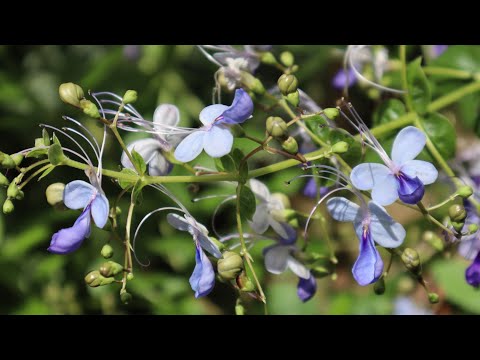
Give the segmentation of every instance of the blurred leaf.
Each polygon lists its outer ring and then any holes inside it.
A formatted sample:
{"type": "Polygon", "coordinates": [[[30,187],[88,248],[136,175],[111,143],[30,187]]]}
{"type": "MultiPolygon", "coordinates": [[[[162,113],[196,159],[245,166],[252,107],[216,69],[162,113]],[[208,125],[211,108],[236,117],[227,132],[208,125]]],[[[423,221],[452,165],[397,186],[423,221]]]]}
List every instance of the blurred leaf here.
{"type": "Polygon", "coordinates": [[[421,58],[417,58],[407,66],[407,91],[408,89],[407,97],[410,99],[411,105],[416,112],[422,115],[427,112],[427,108],[431,100],[431,94],[429,85],[426,77],[421,66],[421,58]]]}
{"type": "MultiPolygon", "coordinates": [[[[122,179],[119,179],[118,182],[120,187],[123,189],[127,188],[128,186],[132,186],[136,183],[134,182],[122,179]]],[[[137,174],[134,170],[127,168],[123,168],[120,172],[128,175],[137,176],[137,174]]]]}
{"type": "Polygon", "coordinates": [[[229,172],[233,173],[236,172],[236,166],[235,161],[232,157],[232,156],[228,154],[220,158],[221,163],[224,170],[223,171],[229,172]]]}
{"type": "Polygon", "coordinates": [[[480,72],[480,46],[462,45],[450,45],[444,53],[439,57],[431,61],[431,66],[445,67],[474,72],[480,72]]]}
{"type": "Polygon", "coordinates": [[[131,153],[133,162],[133,164],[137,170],[138,168],[141,176],[145,174],[147,167],[144,159],[143,158],[136,150],[132,149],[131,153]]]}
{"type": "Polygon", "coordinates": [[[240,191],[239,197],[240,207],[240,215],[244,218],[248,220],[251,220],[256,209],[256,202],[254,194],[248,186],[242,185],[240,191]]]}
{"type": "Polygon", "coordinates": [[[442,156],[447,160],[454,157],[456,149],[456,133],[454,127],[446,117],[438,113],[430,113],[423,118],[422,123],[425,131],[442,156]]]}
{"type": "Polygon", "coordinates": [[[297,296],[297,287],[295,281],[286,281],[293,276],[282,276],[269,286],[267,294],[269,313],[273,315],[300,315],[319,314],[321,309],[317,309],[316,302],[316,296],[304,304],[297,296]]]}
{"type": "Polygon", "coordinates": [[[46,247],[50,239],[51,235],[48,228],[46,224],[32,224],[26,229],[15,236],[15,238],[10,241],[5,242],[1,251],[3,258],[8,259],[17,260],[21,257],[25,255],[28,251],[42,242],[44,242],[46,247]]]}
{"type": "Polygon", "coordinates": [[[474,131],[477,136],[480,136],[480,97],[478,93],[474,93],[466,96],[459,101],[458,101],[456,105],[462,122],[466,128],[474,131]]]}
{"type": "Polygon", "coordinates": [[[385,101],[381,103],[379,107],[374,111],[373,116],[373,125],[376,126],[383,124],[388,123],[396,119],[405,114],[406,114],[406,110],[405,106],[402,101],[393,98],[385,101]]]}

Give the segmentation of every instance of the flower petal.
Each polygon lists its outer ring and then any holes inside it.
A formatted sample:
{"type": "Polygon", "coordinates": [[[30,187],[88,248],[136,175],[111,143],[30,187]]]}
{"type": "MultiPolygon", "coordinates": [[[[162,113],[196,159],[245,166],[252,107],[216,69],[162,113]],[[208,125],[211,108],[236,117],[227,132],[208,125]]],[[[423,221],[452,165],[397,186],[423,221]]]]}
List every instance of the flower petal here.
{"type": "Polygon", "coordinates": [[[401,172],[405,173],[407,175],[412,178],[418,177],[423,184],[426,185],[431,184],[435,182],[438,176],[438,172],[436,168],[430,163],[425,161],[419,160],[409,160],[404,163],[401,168],[401,172]]]}
{"type": "Polygon", "coordinates": [[[85,208],[88,204],[94,197],[97,192],[98,192],[96,188],[89,183],[81,180],[76,180],[69,183],[65,186],[63,197],[64,204],[71,209],[81,209],[85,208]]]}
{"type": "Polygon", "coordinates": [[[156,109],[153,116],[153,123],[160,124],[170,126],[176,126],[179,121],[179,112],[178,108],[174,105],[168,104],[160,104],[156,109]]]}
{"type": "Polygon", "coordinates": [[[109,210],[109,202],[105,195],[98,193],[91,205],[91,212],[93,219],[95,223],[98,228],[103,228],[108,220],[109,210]]]}
{"type": "Polygon", "coordinates": [[[215,284],[215,273],[212,265],[209,259],[199,247],[196,247],[196,265],[192,274],[189,280],[191,287],[195,292],[195,296],[196,298],[205,296],[209,294],[212,290],[215,284]]]}
{"type": "Polygon", "coordinates": [[[319,191],[318,186],[314,178],[310,178],[305,185],[303,191],[303,195],[310,198],[315,199],[319,191]]]}
{"type": "Polygon", "coordinates": [[[167,222],[173,227],[178,230],[183,231],[188,231],[190,225],[188,221],[183,217],[177,214],[173,213],[168,213],[166,219],[167,217],[167,222]]]}
{"type": "Polygon", "coordinates": [[[359,255],[352,269],[353,276],[359,285],[364,286],[373,283],[381,276],[383,269],[383,262],[371,238],[369,231],[364,232],[361,224],[356,224],[356,232],[359,239],[360,240],[359,255]]]}
{"type": "Polygon", "coordinates": [[[290,248],[286,246],[277,245],[271,247],[265,251],[264,256],[265,267],[267,271],[273,274],[280,274],[284,272],[287,268],[287,263],[290,256],[290,248]]]}
{"type": "Polygon", "coordinates": [[[353,70],[354,69],[349,68],[346,72],[344,69],[341,69],[337,72],[333,78],[332,83],[333,87],[339,90],[343,90],[345,86],[350,87],[354,85],[357,81],[357,79],[353,70]]]}
{"type": "Polygon", "coordinates": [[[384,208],[372,201],[368,205],[370,212],[370,230],[373,241],[382,246],[388,248],[396,248],[402,244],[406,235],[406,231],[402,225],[393,220],[384,208]]]}
{"type": "Polygon", "coordinates": [[[394,175],[389,174],[378,179],[378,182],[373,189],[371,194],[374,201],[383,206],[386,206],[391,204],[397,200],[399,196],[398,193],[398,183],[394,175]]]}
{"type": "Polygon", "coordinates": [[[315,277],[310,274],[310,277],[307,279],[299,278],[299,281],[297,287],[297,293],[298,297],[303,301],[301,302],[305,302],[309,300],[313,297],[316,292],[317,288],[317,285],[315,277]]]}
{"type": "Polygon", "coordinates": [[[67,254],[72,252],[78,249],[82,243],[85,238],[89,236],[90,232],[90,207],[87,207],[81,214],[77,219],[72,227],[68,228],[62,229],[53,235],[51,241],[49,248],[47,250],[52,253],[59,254],[67,254]]]}
{"type": "Polygon", "coordinates": [[[200,112],[199,117],[200,121],[205,125],[209,125],[213,123],[217,118],[223,114],[223,112],[229,108],[228,106],[221,104],[214,104],[216,105],[211,105],[206,107],[200,112]]]}
{"type": "MultiPolygon", "coordinates": [[[[135,141],[128,145],[127,148],[130,153],[133,149],[140,154],[146,163],[149,163],[156,153],[160,151],[161,147],[159,146],[159,142],[157,139],[150,138],[146,139],[143,139],[135,141]]],[[[122,154],[121,161],[122,165],[126,168],[135,169],[133,165],[124,151],[122,154]]]]}
{"type": "Polygon", "coordinates": [[[201,152],[203,148],[204,138],[206,131],[199,130],[190,134],[180,142],[176,149],[174,153],[175,158],[179,161],[186,163],[191,161],[197,157],[201,152]]]}
{"type": "Polygon", "coordinates": [[[350,177],[350,179],[355,187],[360,190],[370,190],[374,188],[380,178],[382,178],[390,173],[388,167],[382,164],[374,163],[362,163],[353,168],[350,177]]]}
{"type": "Polygon", "coordinates": [[[338,221],[352,222],[356,219],[359,214],[360,207],[356,204],[350,201],[343,197],[333,197],[327,201],[327,207],[328,211],[333,218],[338,221]]]}
{"type": "Polygon", "coordinates": [[[421,201],[425,193],[425,189],[423,184],[418,177],[411,178],[402,172],[400,172],[396,178],[398,185],[398,194],[401,201],[407,204],[416,204],[421,201]]]}
{"type": "Polygon", "coordinates": [[[476,288],[480,287],[480,253],[478,253],[475,258],[473,262],[466,270],[465,275],[467,283],[472,286],[476,288]]]}
{"type": "Polygon", "coordinates": [[[295,274],[299,277],[304,279],[308,279],[311,275],[309,269],[303,264],[290,255],[287,259],[287,267],[295,274]]]}
{"type": "Polygon", "coordinates": [[[148,171],[149,175],[154,176],[164,176],[169,174],[173,168],[173,164],[172,164],[168,161],[166,159],[161,152],[157,152],[153,157],[149,163],[148,166],[148,171]]]}
{"type": "Polygon", "coordinates": [[[406,162],[413,159],[418,156],[423,149],[425,145],[426,141],[426,137],[424,133],[418,129],[412,126],[408,126],[400,131],[397,135],[394,141],[392,149],[392,159],[394,163],[398,166],[402,165],[406,162]]]}
{"type": "Polygon", "coordinates": [[[289,238],[289,234],[285,228],[286,226],[290,226],[289,225],[285,223],[281,223],[275,220],[270,216],[268,218],[268,223],[277,234],[284,239],[288,239],[289,238]]]}
{"type": "Polygon", "coordinates": [[[270,192],[266,185],[260,181],[255,179],[250,179],[249,183],[250,187],[250,188],[255,195],[257,199],[263,202],[268,202],[270,199],[270,192]]]}
{"type": "Polygon", "coordinates": [[[218,158],[228,154],[231,150],[233,145],[233,136],[228,128],[225,128],[215,125],[209,130],[206,132],[203,139],[203,146],[206,153],[210,156],[214,158],[218,158]]]}
{"type": "Polygon", "coordinates": [[[209,236],[199,231],[196,235],[196,239],[202,248],[209,253],[217,258],[221,258],[222,254],[219,249],[217,245],[211,240],[209,236]]]}
{"type": "Polygon", "coordinates": [[[243,122],[252,116],[254,106],[253,102],[251,98],[245,90],[241,89],[237,89],[235,93],[235,97],[231,106],[223,112],[222,117],[224,118],[220,121],[223,123],[232,124],[244,123],[243,122]]]}
{"type": "Polygon", "coordinates": [[[296,242],[297,238],[297,231],[293,227],[286,223],[280,223],[287,235],[286,237],[282,237],[278,240],[280,244],[285,245],[292,245],[296,242]]]}
{"type": "Polygon", "coordinates": [[[269,217],[267,205],[268,204],[262,203],[258,205],[257,206],[255,212],[252,218],[252,221],[249,221],[250,226],[254,232],[259,233],[257,234],[262,234],[268,229],[269,225],[268,220],[268,215],[269,217]]]}

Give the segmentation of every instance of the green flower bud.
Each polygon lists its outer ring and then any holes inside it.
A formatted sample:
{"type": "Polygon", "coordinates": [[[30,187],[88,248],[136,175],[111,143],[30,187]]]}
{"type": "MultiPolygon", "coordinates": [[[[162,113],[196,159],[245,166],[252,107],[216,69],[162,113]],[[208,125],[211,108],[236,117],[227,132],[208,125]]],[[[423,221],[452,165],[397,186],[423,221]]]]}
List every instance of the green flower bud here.
{"type": "Polygon", "coordinates": [[[132,299],[132,295],[129,293],[125,291],[120,294],[120,299],[122,303],[126,305],[130,303],[132,299]]]}
{"type": "Polygon", "coordinates": [[[95,270],[96,271],[92,271],[86,275],[84,279],[87,285],[91,287],[95,287],[107,285],[112,283],[116,280],[113,278],[106,278],[101,275],[99,271],[95,270]]]}
{"type": "Polygon", "coordinates": [[[478,231],[479,227],[477,224],[471,224],[468,226],[468,230],[470,234],[472,234],[478,231]]]}
{"type": "Polygon", "coordinates": [[[236,282],[240,290],[244,292],[253,292],[255,289],[255,285],[253,281],[248,277],[245,271],[242,271],[238,277],[236,278],[236,282]]]}
{"type": "Polygon", "coordinates": [[[465,199],[469,198],[473,193],[473,189],[469,186],[462,186],[457,190],[457,194],[461,197],[465,199]]]}
{"type": "Polygon", "coordinates": [[[24,199],[24,192],[22,190],[18,190],[18,194],[15,197],[16,200],[20,200],[19,201],[24,199]]]}
{"type": "Polygon", "coordinates": [[[128,104],[136,102],[138,96],[136,91],[134,90],[127,90],[123,97],[123,102],[124,104],[128,104]]]}
{"type": "Polygon", "coordinates": [[[134,279],[134,277],[133,272],[132,274],[131,272],[127,274],[127,280],[130,281],[134,279]]]}
{"type": "Polygon", "coordinates": [[[384,277],[382,275],[379,280],[374,284],[374,290],[375,294],[379,295],[383,295],[384,294],[386,289],[384,277]]]}
{"type": "Polygon", "coordinates": [[[289,94],[285,97],[288,102],[293,106],[296,107],[299,105],[300,97],[298,90],[297,91],[289,94]]]}
{"type": "Polygon", "coordinates": [[[327,108],[323,110],[323,112],[328,118],[332,120],[336,119],[339,115],[340,112],[339,111],[337,108],[327,108]]]}
{"type": "Polygon", "coordinates": [[[260,61],[265,64],[271,65],[275,65],[278,63],[274,55],[270,52],[263,52],[260,57],[260,61]]]}
{"type": "Polygon", "coordinates": [[[298,71],[299,67],[299,66],[295,64],[295,66],[294,64],[291,68],[291,73],[294,73],[298,71]]]}
{"type": "Polygon", "coordinates": [[[451,224],[453,227],[457,232],[461,232],[463,228],[464,224],[464,222],[459,222],[451,221],[451,224]]]}
{"type": "Polygon", "coordinates": [[[288,224],[294,228],[298,228],[299,226],[298,218],[293,218],[289,220],[288,219],[288,224]]]}
{"type": "Polygon", "coordinates": [[[16,166],[19,166],[22,162],[24,158],[24,156],[22,154],[18,153],[16,154],[10,155],[10,156],[14,162],[16,166]]]}
{"type": "Polygon", "coordinates": [[[59,86],[59,94],[62,101],[66,103],[76,107],[80,107],[80,100],[84,99],[84,94],[83,89],[79,86],[71,82],[67,83],[64,83],[59,86]]]}
{"type": "Polygon", "coordinates": [[[0,165],[4,168],[10,169],[11,168],[15,168],[16,166],[15,161],[9,155],[2,152],[0,152],[0,165]]]}
{"type": "Polygon", "coordinates": [[[51,206],[55,206],[59,204],[63,203],[63,195],[65,187],[65,183],[53,183],[48,186],[45,193],[47,201],[51,206]]]}
{"type": "Polygon", "coordinates": [[[3,213],[5,214],[9,214],[13,212],[14,211],[14,207],[13,203],[10,199],[6,199],[3,205],[3,213]]]}
{"type": "Polygon", "coordinates": [[[289,74],[282,74],[278,80],[277,84],[281,92],[285,97],[289,94],[294,93],[297,91],[298,85],[298,80],[295,75],[289,74]]]}
{"type": "Polygon", "coordinates": [[[259,79],[255,77],[251,74],[245,71],[241,71],[241,76],[240,78],[243,85],[255,93],[261,95],[265,93],[265,89],[262,83],[259,79]]]}
{"type": "Polygon", "coordinates": [[[80,101],[80,107],[82,108],[84,113],[89,116],[96,119],[100,118],[100,115],[97,106],[92,102],[88,100],[85,99],[80,101]]]}
{"type": "Polygon", "coordinates": [[[294,63],[294,55],[289,51],[285,51],[280,54],[280,61],[287,67],[291,67],[294,63]]]}
{"type": "Polygon", "coordinates": [[[313,268],[312,267],[311,271],[314,277],[317,278],[322,278],[327,276],[331,274],[331,270],[330,272],[327,268],[321,266],[317,266],[313,268]]]}
{"type": "Polygon", "coordinates": [[[114,253],[113,247],[111,245],[107,244],[106,244],[102,247],[101,252],[101,254],[103,258],[108,259],[112,257],[114,253]]]}
{"type": "Polygon", "coordinates": [[[416,275],[420,275],[421,273],[421,264],[419,255],[417,251],[411,248],[405,248],[401,256],[401,258],[406,268],[416,275]]]}
{"type": "Polygon", "coordinates": [[[0,186],[8,186],[10,183],[8,179],[1,173],[0,174],[0,186]]]}
{"type": "Polygon", "coordinates": [[[282,148],[286,151],[291,154],[296,154],[298,151],[298,146],[297,142],[293,137],[289,136],[287,139],[282,142],[282,148]]]}
{"type": "Polygon", "coordinates": [[[111,277],[123,272],[123,268],[124,269],[122,265],[112,261],[109,261],[102,264],[99,270],[100,274],[105,277],[111,277]]]}
{"type": "Polygon", "coordinates": [[[244,267],[243,260],[241,256],[237,252],[227,251],[223,254],[223,258],[218,260],[217,266],[218,272],[221,277],[226,280],[232,280],[236,278],[242,271],[244,267]]]}
{"type": "Polygon", "coordinates": [[[448,211],[450,219],[454,222],[458,222],[459,223],[463,222],[466,218],[467,217],[467,213],[465,209],[462,205],[456,204],[451,206],[450,207],[448,211]]]}
{"type": "Polygon", "coordinates": [[[431,304],[435,304],[439,302],[439,298],[438,294],[434,293],[429,293],[428,295],[428,299],[431,304]]]}
{"type": "Polygon", "coordinates": [[[432,246],[435,250],[439,251],[443,251],[444,249],[444,244],[442,240],[434,232],[430,231],[426,231],[423,235],[423,240],[432,246]]]}
{"type": "Polygon", "coordinates": [[[348,143],[344,142],[345,141],[340,141],[332,146],[331,151],[332,149],[332,152],[340,154],[348,151],[349,147],[348,143]]]}
{"type": "Polygon", "coordinates": [[[288,129],[287,124],[282,118],[273,116],[271,116],[267,118],[266,123],[266,129],[268,134],[276,138],[284,137],[288,132],[288,129]]]}
{"type": "Polygon", "coordinates": [[[8,187],[7,190],[7,197],[11,198],[12,199],[16,198],[19,192],[19,189],[15,181],[12,181],[8,187]]]}
{"type": "Polygon", "coordinates": [[[291,203],[289,197],[283,193],[282,193],[277,192],[272,194],[272,197],[280,202],[281,202],[285,209],[287,209],[291,208],[291,203]]]}
{"type": "Polygon", "coordinates": [[[245,309],[243,305],[240,300],[241,299],[237,299],[237,301],[235,307],[235,314],[238,315],[245,315],[245,309]]]}

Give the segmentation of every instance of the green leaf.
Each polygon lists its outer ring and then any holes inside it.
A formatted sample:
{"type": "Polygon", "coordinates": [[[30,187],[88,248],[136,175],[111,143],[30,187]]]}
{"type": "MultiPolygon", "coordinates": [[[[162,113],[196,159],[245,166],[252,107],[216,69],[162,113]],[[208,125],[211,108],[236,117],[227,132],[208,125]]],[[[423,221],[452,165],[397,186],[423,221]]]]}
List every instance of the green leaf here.
{"type": "MultiPolygon", "coordinates": [[[[128,181],[130,180],[119,179],[118,182],[120,187],[123,189],[134,185],[136,181],[128,181]]],[[[121,171],[121,173],[134,176],[138,176],[136,172],[134,170],[127,168],[123,168],[121,171]]]]}
{"type": "Polygon", "coordinates": [[[480,292],[476,289],[466,283],[465,276],[466,269],[469,265],[468,261],[456,260],[442,260],[433,263],[430,269],[431,270],[438,285],[444,290],[446,299],[465,310],[473,313],[480,314],[480,292]]]}
{"type": "Polygon", "coordinates": [[[52,172],[55,168],[55,166],[50,166],[52,167],[47,168],[38,179],[37,181],[39,181],[45,177],[52,172]]]}
{"type": "Polygon", "coordinates": [[[65,159],[66,158],[63,152],[61,145],[55,142],[55,143],[50,146],[48,150],[48,158],[51,164],[55,166],[60,165],[65,159]]]}
{"type": "Polygon", "coordinates": [[[328,138],[330,134],[330,128],[325,126],[327,123],[325,119],[320,115],[315,115],[306,119],[305,118],[305,123],[308,129],[322,140],[326,142],[327,142],[328,138]]]}
{"type": "Polygon", "coordinates": [[[401,100],[395,99],[389,99],[380,104],[373,114],[373,122],[374,126],[379,126],[377,125],[388,123],[400,117],[405,114],[406,114],[406,110],[405,106],[401,100]]]}
{"type": "Polygon", "coordinates": [[[419,114],[423,114],[427,112],[427,108],[431,100],[431,93],[427,78],[421,66],[421,59],[420,57],[407,65],[407,86],[408,92],[407,96],[409,100],[409,106],[419,114]]]}
{"type": "Polygon", "coordinates": [[[248,220],[251,220],[255,212],[256,206],[256,202],[255,197],[253,193],[250,188],[242,184],[239,196],[240,208],[240,215],[244,218],[248,220]]]}
{"type": "Polygon", "coordinates": [[[56,144],[60,145],[61,147],[61,144],[58,138],[54,132],[53,134],[53,143],[56,144]]]}
{"type": "Polygon", "coordinates": [[[224,170],[224,171],[229,172],[236,172],[236,165],[234,159],[228,154],[220,158],[221,163],[224,170]]]}
{"type": "Polygon", "coordinates": [[[449,46],[447,50],[439,57],[430,62],[431,66],[445,67],[467,71],[476,72],[480,72],[480,47],[476,46],[466,45],[457,45],[453,46],[449,46]]]}
{"type": "Polygon", "coordinates": [[[132,194],[132,201],[139,205],[143,200],[142,190],[145,185],[139,180],[140,181],[137,181],[133,189],[132,194]]]}
{"type": "Polygon", "coordinates": [[[456,133],[454,127],[446,117],[438,113],[431,113],[424,117],[422,123],[425,131],[442,156],[447,160],[454,157],[456,148],[456,133]]]}
{"type": "Polygon", "coordinates": [[[225,170],[222,163],[221,158],[213,158],[215,166],[217,170],[217,171],[222,172],[226,171],[225,170]]]}
{"type": "Polygon", "coordinates": [[[474,131],[476,135],[480,136],[480,96],[476,93],[465,96],[464,98],[457,102],[457,106],[459,117],[464,125],[469,129],[474,131]]]}
{"type": "Polygon", "coordinates": [[[243,152],[239,148],[236,148],[232,151],[231,155],[235,163],[236,164],[238,165],[245,156],[243,152]]]}
{"type": "Polygon", "coordinates": [[[42,131],[42,136],[44,145],[46,146],[50,146],[50,137],[48,131],[44,128],[42,131]]]}
{"type": "Polygon", "coordinates": [[[145,162],[143,158],[138,152],[133,149],[131,152],[132,157],[135,168],[140,170],[141,173],[138,175],[144,175],[146,171],[147,167],[145,162]]]}

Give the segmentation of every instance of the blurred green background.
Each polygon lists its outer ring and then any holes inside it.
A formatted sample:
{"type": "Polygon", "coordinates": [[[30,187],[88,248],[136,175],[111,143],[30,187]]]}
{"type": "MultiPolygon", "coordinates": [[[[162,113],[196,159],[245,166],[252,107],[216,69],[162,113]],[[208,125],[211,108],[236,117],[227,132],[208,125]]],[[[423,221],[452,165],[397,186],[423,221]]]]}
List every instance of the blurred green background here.
{"type": "MultiPolygon", "coordinates": [[[[0,314],[233,314],[237,294],[229,287],[218,281],[213,292],[206,298],[196,299],[187,281],[194,267],[194,246],[190,237],[171,228],[165,221],[165,214],[150,219],[142,228],[136,247],[139,260],[150,264],[147,268],[135,263],[135,280],[128,283],[134,300],[127,306],[120,303],[117,285],[90,289],[83,282],[84,275],[104,261],[98,254],[109,233],[95,228],[79,250],[68,256],[53,255],[46,251],[53,233],[72,224],[78,216],[78,211],[57,211],[47,204],[44,193],[49,183],[85,179],[81,171],[60,167],[38,183],[34,181],[25,188],[25,200],[15,202],[15,212],[8,216],[0,215],[0,314]]],[[[31,146],[41,133],[38,123],[46,123],[59,127],[66,125],[61,115],[69,115],[84,122],[100,139],[102,128],[61,102],[58,96],[58,84],[71,81],[93,91],[111,91],[121,95],[128,89],[138,90],[139,98],[135,106],[146,119],[151,119],[155,107],[161,103],[173,103],[180,109],[182,126],[197,126],[199,110],[211,103],[215,68],[194,46],[0,46],[0,108],[1,152],[12,153],[31,146]]],[[[260,242],[253,252],[259,274],[266,289],[270,314],[389,314],[402,286],[423,306],[429,306],[424,293],[415,287],[400,265],[394,265],[392,280],[383,296],[375,296],[371,286],[363,288],[354,283],[350,270],[358,245],[352,231],[342,238],[342,252],[337,254],[340,261],[335,282],[329,278],[319,279],[317,295],[304,305],[296,296],[297,278],[289,272],[276,276],[265,273],[261,251],[269,242],[260,242]]],[[[331,86],[331,79],[341,66],[343,46],[275,46],[275,54],[287,49],[293,52],[300,67],[298,74],[301,86],[320,106],[333,106],[341,94],[331,86]]],[[[202,201],[194,204],[189,201],[195,196],[232,193],[234,188],[227,185],[210,185],[190,186],[177,184],[169,186],[198,220],[210,228],[210,215],[220,200],[202,201]]],[[[455,279],[445,282],[458,287],[451,292],[467,294],[470,304],[465,306],[461,301],[445,301],[431,309],[437,313],[480,312],[478,294],[458,280],[468,263],[462,260],[438,265],[440,278],[455,275],[455,279]]],[[[286,188],[283,182],[298,173],[298,169],[291,169],[265,179],[272,191],[281,191],[292,196],[294,207],[308,211],[314,203],[297,193],[304,183],[297,182],[286,188]]],[[[147,195],[133,220],[136,225],[150,210],[171,204],[169,200],[152,190],[146,189],[147,195]]],[[[354,87],[350,96],[365,119],[369,119],[376,102],[354,87]]],[[[118,169],[121,150],[114,140],[109,136],[104,161],[107,168],[118,169]]],[[[275,83],[279,72],[261,66],[257,72],[267,88],[275,83]]],[[[263,306],[253,301],[246,301],[247,313],[263,314],[263,306]]],[[[118,187],[105,177],[104,190],[112,199],[118,192],[118,187]]],[[[316,251],[325,250],[319,231],[314,227],[312,231],[316,251]]],[[[221,214],[221,223],[234,224],[228,205],[221,214]]],[[[122,263],[122,244],[113,242],[116,253],[113,259],[122,263]]],[[[123,133],[127,143],[142,135],[123,133]]],[[[212,162],[203,156],[198,162],[212,167],[212,162]]],[[[251,131],[262,134],[262,128],[252,126],[251,131]]],[[[227,93],[222,100],[228,105],[231,97],[227,93]]],[[[227,234],[229,227],[218,225],[221,231],[227,234]]],[[[173,174],[183,173],[183,169],[175,169],[173,174]]]]}

